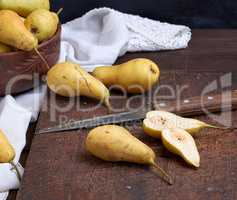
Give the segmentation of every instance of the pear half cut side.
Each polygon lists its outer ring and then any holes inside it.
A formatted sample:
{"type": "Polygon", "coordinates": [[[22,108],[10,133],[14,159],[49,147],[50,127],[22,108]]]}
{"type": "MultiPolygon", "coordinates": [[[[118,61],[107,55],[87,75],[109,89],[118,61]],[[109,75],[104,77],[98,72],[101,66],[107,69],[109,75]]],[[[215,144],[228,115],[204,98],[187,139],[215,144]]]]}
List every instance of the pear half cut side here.
{"type": "Polygon", "coordinates": [[[199,167],[200,165],[200,156],[195,142],[192,136],[186,131],[182,129],[178,128],[173,128],[175,129],[164,129],[161,134],[161,138],[164,145],[169,151],[180,156],[189,164],[194,166],[195,167],[199,167]]]}
{"type": "Polygon", "coordinates": [[[199,132],[201,129],[206,128],[212,128],[226,130],[233,130],[237,128],[233,127],[220,127],[208,124],[199,120],[190,118],[186,118],[182,117],[170,112],[164,111],[159,111],[153,110],[155,111],[151,111],[146,114],[146,117],[143,122],[143,128],[145,133],[151,136],[156,138],[160,138],[162,130],[167,129],[165,128],[171,129],[176,127],[185,130],[192,135],[199,132]]]}

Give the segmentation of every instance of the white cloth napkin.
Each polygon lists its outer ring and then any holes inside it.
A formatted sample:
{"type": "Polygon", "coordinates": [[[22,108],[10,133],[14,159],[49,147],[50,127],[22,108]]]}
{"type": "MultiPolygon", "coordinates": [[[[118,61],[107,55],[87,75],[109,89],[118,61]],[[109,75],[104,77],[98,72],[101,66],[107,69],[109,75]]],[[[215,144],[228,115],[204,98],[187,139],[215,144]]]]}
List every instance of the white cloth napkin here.
{"type": "MultiPolygon", "coordinates": [[[[163,23],[138,16],[126,14],[107,8],[98,8],[90,11],[83,16],[65,24],[62,27],[62,39],[61,46],[60,61],[72,61],[80,64],[88,71],[92,71],[95,66],[104,65],[112,65],[118,57],[127,52],[142,51],[146,51],[169,50],[183,48],[187,47],[188,43],[191,38],[191,32],[189,28],[185,26],[173,25],[167,23],[163,23]]],[[[26,141],[26,133],[30,120],[36,120],[39,112],[40,106],[46,92],[46,86],[41,86],[27,93],[13,97],[7,96],[0,100],[0,129],[2,129],[16,150],[16,157],[14,162],[17,163],[26,141]]],[[[18,188],[19,182],[15,173],[9,164],[0,164],[0,200],[5,200],[8,194],[7,190],[18,188]]],[[[19,164],[18,168],[23,174],[23,169],[19,164]]]]}
{"type": "MultiPolygon", "coordinates": [[[[37,118],[39,110],[43,100],[46,89],[45,85],[35,88],[35,89],[22,95],[18,95],[13,98],[12,96],[8,95],[0,100],[0,129],[4,132],[7,137],[9,141],[13,146],[16,152],[16,156],[14,160],[14,163],[18,164],[18,168],[23,175],[23,168],[18,162],[22,151],[26,143],[26,134],[30,121],[35,121],[37,118]]],[[[8,195],[8,190],[15,189],[19,188],[19,182],[15,172],[10,164],[0,164],[0,200],[5,200],[8,195]]]]}
{"type": "MultiPolygon", "coordinates": [[[[25,145],[26,141],[26,134],[28,127],[32,114],[30,111],[24,108],[17,103],[14,98],[8,95],[5,98],[1,100],[0,105],[0,129],[4,132],[7,137],[9,141],[13,146],[16,152],[16,156],[13,163],[18,163],[21,153],[25,145]]],[[[19,186],[19,182],[15,172],[10,164],[0,164],[0,193],[1,191],[0,198],[2,195],[2,199],[5,199],[7,195],[7,191],[10,189],[17,189],[19,186]]],[[[23,167],[18,167],[22,174],[23,172],[23,167]]]]}
{"type": "Polygon", "coordinates": [[[142,51],[153,51],[178,49],[187,47],[188,43],[191,38],[191,32],[188,27],[179,25],[174,25],[132,15],[122,13],[109,8],[101,8],[97,9],[93,9],[81,17],[64,24],[62,28],[62,36],[60,61],[72,61],[78,63],[88,71],[92,71],[95,66],[104,65],[110,65],[114,63],[117,58],[127,52],[142,51]]]}

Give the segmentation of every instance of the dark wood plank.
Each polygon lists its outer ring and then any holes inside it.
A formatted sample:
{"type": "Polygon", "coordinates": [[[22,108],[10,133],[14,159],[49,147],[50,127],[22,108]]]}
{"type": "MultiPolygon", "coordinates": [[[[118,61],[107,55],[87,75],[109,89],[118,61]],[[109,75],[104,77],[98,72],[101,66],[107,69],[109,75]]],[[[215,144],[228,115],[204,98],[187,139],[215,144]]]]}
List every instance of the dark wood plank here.
{"type": "MultiPolygon", "coordinates": [[[[176,180],[176,184],[170,187],[161,181],[159,177],[147,170],[147,168],[131,164],[114,164],[101,161],[91,156],[85,151],[84,142],[87,131],[75,131],[62,134],[56,134],[36,135],[32,147],[32,151],[28,161],[28,165],[20,194],[19,199],[52,199],[69,198],[76,199],[83,196],[83,199],[95,199],[99,196],[103,199],[129,199],[133,198],[136,199],[140,196],[141,199],[155,199],[161,197],[169,199],[171,196],[167,194],[172,194],[180,198],[184,198],[188,194],[179,192],[184,191],[188,189],[190,197],[194,195],[198,197],[203,198],[211,192],[218,196],[217,190],[227,191],[218,195],[228,195],[228,197],[233,197],[228,188],[232,184],[236,184],[235,180],[228,180],[228,185],[226,182],[226,175],[237,172],[234,166],[237,166],[235,142],[235,133],[224,134],[220,131],[213,131],[209,130],[201,134],[197,139],[198,147],[200,151],[202,162],[200,169],[196,170],[190,168],[179,158],[170,154],[164,150],[160,142],[145,136],[140,127],[135,127],[127,126],[137,137],[151,146],[155,150],[157,154],[162,156],[157,159],[165,169],[171,173],[176,180]],[[231,152],[231,157],[227,158],[231,152]],[[131,185],[132,189],[128,189],[131,185]]],[[[48,119],[48,113],[42,113],[41,118],[41,127],[48,125],[47,121],[42,119],[48,119]]],[[[186,93],[193,93],[191,87],[186,93]]],[[[78,111],[73,111],[72,117],[78,111]]],[[[203,83],[206,80],[201,79],[203,83]]],[[[207,118],[202,119],[207,120],[207,118]]]]}
{"type": "MultiPolygon", "coordinates": [[[[166,151],[160,141],[146,136],[143,132],[139,123],[126,126],[134,135],[153,148],[157,155],[159,164],[175,178],[174,186],[169,186],[147,167],[134,164],[122,163],[111,163],[102,161],[92,156],[85,151],[84,141],[88,130],[81,130],[55,134],[35,135],[27,163],[22,185],[17,196],[17,200],[56,199],[119,199],[208,199],[236,199],[237,193],[235,189],[237,185],[237,159],[236,132],[225,132],[218,130],[204,130],[196,138],[197,145],[201,156],[201,167],[196,170],[190,167],[180,158],[166,151]]],[[[234,71],[237,63],[235,47],[237,43],[236,30],[227,30],[198,30],[193,32],[193,39],[189,48],[183,50],[152,53],[146,53],[128,54],[118,60],[118,63],[137,57],[148,57],[159,63],[162,71],[160,85],[168,84],[173,87],[186,85],[186,88],[182,94],[183,98],[199,95],[204,87],[227,72],[234,71]],[[232,43],[228,42],[227,49],[225,45],[231,37],[232,43]]],[[[44,110],[40,116],[37,129],[58,123],[60,117],[65,116],[69,119],[79,119],[107,114],[107,110],[103,106],[92,112],[82,112],[74,105],[68,112],[57,112],[54,120],[51,115],[55,105],[63,107],[68,103],[68,98],[58,97],[53,102],[45,101],[44,110]]],[[[97,103],[87,98],[79,98],[75,101],[80,102],[81,108],[89,107],[97,103]]],[[[113,105],[124,108],[126,98],[118,101],[112,100],[113,105]]],[[[233,123],[237,124],[237,112],[232,112],[233,123]]],[[[205,116],[199,116],[200,119],[210,122],[213,121],[205,116]]],[[[233,88],[237,88],[237,82],[233,75],[233,88]]],[[[159,94],[167,94],[167,90],[161,90],[159,94]]],[[[134,105],[139,107],[139,101],[135,100],[134,105]]]]}

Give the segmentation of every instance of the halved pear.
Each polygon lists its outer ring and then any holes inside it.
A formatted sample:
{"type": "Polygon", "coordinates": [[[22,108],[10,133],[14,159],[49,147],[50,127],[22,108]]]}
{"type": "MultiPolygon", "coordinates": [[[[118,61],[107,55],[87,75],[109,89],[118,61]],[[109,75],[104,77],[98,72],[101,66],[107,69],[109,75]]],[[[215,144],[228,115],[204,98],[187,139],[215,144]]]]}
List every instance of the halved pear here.
{"type": "Polygon", "coordinates": [[[175,129],[164,129],[161,134],[161,138],[164,145],[169,151],[180,156],[188,163],[196,167],[199,167],[200,165],[200,156],[198,151],[194,140],[192,136],[186,131],[182,129],[178,128],[173,128],[175,129]]]}
{"type": "Polygon", "coordinates": [[[166,129],[167,128],[180,128],[185,130],[191,134],[197,133],[198,132],[203,128],[207,127],[212,128],[227,129],[224,127],[217,127],[198,120],[190,118],[187,118],[181,117],[172,113],[164,111],[151,111],[146,114],[146,117],[143,122],[143,126],[144,132],[151,136],[156,138],[160,138],[162,130],[166,129]]]}

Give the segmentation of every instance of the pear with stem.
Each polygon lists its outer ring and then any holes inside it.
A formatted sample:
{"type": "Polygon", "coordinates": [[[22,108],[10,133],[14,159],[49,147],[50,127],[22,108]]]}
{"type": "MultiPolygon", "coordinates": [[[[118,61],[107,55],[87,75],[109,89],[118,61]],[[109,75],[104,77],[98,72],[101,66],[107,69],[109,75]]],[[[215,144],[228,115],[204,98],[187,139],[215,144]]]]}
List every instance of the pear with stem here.
{"type": "Polygon", "coordinates": [[[13,160],[14,160],[15,156],[15,151],[13,147],[8,140],[8,139],[2,131],[0,129],[0,163],[8,163],[12,165],[14,170],[16,171],[19,181],[21,181],[21,175],[16,165],[13,160]]]}
{"type": "Polygon", "coordinates": [[[141,164],[153,166],[156,169],[162,174],[162,178],[168,182],[169,184],[173,184],[173,180],[159,165],[155,163],[155,154],[153,150],[135,137],[128,131],[124,128],[120,126],[112,125],[106,125],[104,126],[100,126],[90,131],[86,139],[86,147],[89,152],[95,156],[106,161],[119,162],[123,161],[141,164]]]}
{"type": "Polygon", "coordinates": [[[110,92],[109,91],[104,85],[104,84],[95,78],[87,72],[78,64],[70,62],[62,62],[64,63],[59,63],[55,65],[48,71],[47,76],[47,84],[50,89],[54,92],[62,96],[70,97],[79,96],[85,96],[100,100],[100,102],[105,104],[110,111],[112,109],[109,100],[110,96],[110,92]]]}
{"type": "Polygon", "coordinates": [[[162,130],[168,128],[180,128],[185,130],[191,134],[193,135],[194,134],[200,131],[201,129],[206,128],[214,128],[218,129],[227,130],[233,129],[234,128],[224,127],[220,127],[208,124],[199,120],[190,118],[185,118],[177,115],[170,112],[164,111],[151,111],[146,114],[146,117],[143,122],[143,128],[145,133],[151,136],[156,138],[160,138],[162,130]]]}

